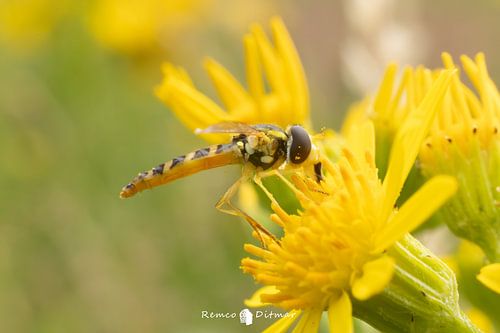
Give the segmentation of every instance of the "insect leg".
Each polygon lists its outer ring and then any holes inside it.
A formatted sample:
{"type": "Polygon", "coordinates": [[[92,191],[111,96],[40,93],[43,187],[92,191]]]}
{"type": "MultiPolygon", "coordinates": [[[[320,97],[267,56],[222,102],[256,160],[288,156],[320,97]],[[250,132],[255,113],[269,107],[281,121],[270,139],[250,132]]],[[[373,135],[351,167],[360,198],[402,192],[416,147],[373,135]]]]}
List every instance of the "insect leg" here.
{"type": "Polygon", "coordinates": [[[261,173],[255,177],[254,178],[254,182],[261,187],[269,198],[273,201],[274,200],[270,198],[273,196],[269,192],[269,191],[263,189],[265,188],[261,181],[262,178],[268,177],[274,175],[278,177],[285,185],[291,189],[291,190],[299,200],[309,201],[310,199],[284,176],[281,171],[275,170],[270,170],[270,171],[263,173],[261,173]]]}
{"type": "Polygon", "coordinates": [[[271,172],[266,172],[265,174],[261,173],[259,174],[255,174],[253,178],[254,183],[259,186],[264,193],[265,193],[268,198],[273,204],[278,205],[278,203],[270,191],[266,188],[262,182],[262,178],[263,179],[270,176],[275,174],[276,170],[271,172]]]}
{"type": "Polygon", "coordinates": [[[229,188],[226,192],[219,200],[216,205],[216,209],[224,213],[232,215],[241,217],[247,221],[257,234],[259,240],[264,247],[266,247],[266,243],[263,238],[262,234],[266,235],[269,238],[279,244],[279,243],[275,236],[259,223],[246,213],[232,204],[231,199],[236,193],[238,189],[242,182],[248,180],[249,177],[244,175],[229,188]]]}
{"type": "Polygon", "coordinates": [[[314,164],[314,171],[316,178],[316,182],[319,183],[323,180],[322,170],[322,166],[321,162],[317,162],[319,163],[314,164]]]}

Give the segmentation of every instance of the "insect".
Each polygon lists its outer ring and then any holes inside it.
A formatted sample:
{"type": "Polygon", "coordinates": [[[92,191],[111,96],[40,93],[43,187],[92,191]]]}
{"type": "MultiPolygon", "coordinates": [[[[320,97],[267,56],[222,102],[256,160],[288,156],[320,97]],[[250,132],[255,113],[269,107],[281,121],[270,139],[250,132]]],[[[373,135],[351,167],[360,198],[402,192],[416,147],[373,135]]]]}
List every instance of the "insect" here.
{"type": "Polygon", "coordinates": [[[132,181],[122,188],[120,198],[128,198],[146,189],[150,189],[199,172],[210,169],[232,164],[243,164],[242,176],[231,186],[216,204],[216,208],[225,213],[243,217],[254,229],[262,242],[260,231],[276,241],[273,235],[247,214],[232,204],[231,200],[241,183],[253,177],[255,181],[282,170],[301,168],[318,182],[322,181],[322,175],[319,149],[314,144],[309,133],[302,126],[294,125],[285,130],[275,125],[267,124],[249,125],[241,123],[223,122],[209,127],[203,130],[197,130],[196,134],[220,133],[233,134],[232,139],[229,143],[214,145],[191,152],[186,155],[179,156],[167,162],[158,165],[150,170],[138,174],[132,181]]]}

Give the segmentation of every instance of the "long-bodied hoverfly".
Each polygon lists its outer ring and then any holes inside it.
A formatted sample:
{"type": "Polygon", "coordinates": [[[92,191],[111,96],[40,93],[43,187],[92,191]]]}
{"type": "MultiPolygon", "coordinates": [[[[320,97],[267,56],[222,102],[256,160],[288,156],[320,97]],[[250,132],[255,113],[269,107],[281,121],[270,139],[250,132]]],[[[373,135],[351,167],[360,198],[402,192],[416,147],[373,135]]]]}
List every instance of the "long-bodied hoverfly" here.
{"type": "Polygon", "coordinates": [[[232,140],[228,143],[215,145],[193,151],[186,155],[179,156],[167,162],[158,165],[150,170],[140,173],[129,183],[123,187],[120,193],[120,198],[128,198],[146,189],[150,189],[199,172],[205,170],[232,164],[243,164],[243,176],[230,187],[217,203],[216,208],[221,211],[229,214],[243,217],[252,227],[262,241],[260,231],[275,240],[274,236],[256,221],[231,203],[231,198],[236,192],[241,183],[256,175],[260,176],[282,170],[302,168],[309,175],[319,182],[322,178],[320,152],[313,142],[310,135],[302,126],[296,125],[291,126],[285,130],[277,126],[269,124],[250,125],[239,123],[226,122],[213,125],[205,129],[196,131],[197,134],[222,133],[233,134],[232,140]]]}

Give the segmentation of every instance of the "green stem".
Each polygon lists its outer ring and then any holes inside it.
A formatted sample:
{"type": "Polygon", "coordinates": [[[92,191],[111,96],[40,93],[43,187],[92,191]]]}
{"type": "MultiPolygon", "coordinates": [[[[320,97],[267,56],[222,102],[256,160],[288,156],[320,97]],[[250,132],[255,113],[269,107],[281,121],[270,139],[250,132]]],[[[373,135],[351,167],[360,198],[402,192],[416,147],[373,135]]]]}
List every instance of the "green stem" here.
{"type": "Polygon", "coordinates": [[[366,301],[357,301],[353,298],[353,308],[355,316],[365,321],[374,327],[384,332],[437,332],[444,333],[481,332],[468,319],[459,308],[457,285],[455,277],[449,267],[436,257],[413,237],[408,236],[389,250],[389,254],[396,259],[396,268],[394,276],[387,288],[380,294],[366,301]]]}

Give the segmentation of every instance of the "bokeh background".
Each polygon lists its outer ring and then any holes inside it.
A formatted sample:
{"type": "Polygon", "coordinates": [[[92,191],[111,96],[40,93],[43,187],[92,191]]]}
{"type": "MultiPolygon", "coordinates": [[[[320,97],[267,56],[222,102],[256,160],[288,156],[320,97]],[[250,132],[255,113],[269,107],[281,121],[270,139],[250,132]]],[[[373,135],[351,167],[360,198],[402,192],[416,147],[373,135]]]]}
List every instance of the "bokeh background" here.
{"type": "MultiPolygon", "coordinates": [[[[251,277],[242,275],[239,269],[243,242],[251,240],[248,225],[213,209],[218,198],[238,176],[239,167],[230,167],[199,174],[128,200],[118,199],[119,188],[138,172],[206,144],[184,128],[151,92],[161,79],[160,64],[167,60],[183,66],[191,73],[200,89],[214,96],[200,61],[208,54],[227,66],[238,78],[243,79],[242,37],[251,22],[267,23],[271,15],[280,14],[290,30],[303,61],[311,90],[312,118],[317,130],[324,126],[338,129],[347,106],[375,88],[387,62],[438,67],[442,50],[456,56],[484,51],[491,75],[498,85],[500,74],[500,1],[424,0],[285,1],[203,0],[105,0],[83,1],[61,0],[0,0],[0,332],[252,332],[272,323],[264,318],[245,328],[237,320],[201,319],[201,311],[238,312],[243,308],[242,301],[256,289],[251,277]]],[[[422,236],[438,252],[453,251],[454,241],[442,243],[448,236],[441,233],[422,236]]],[[[359,332],[370,330],[358,327],[359,332]]]]}

